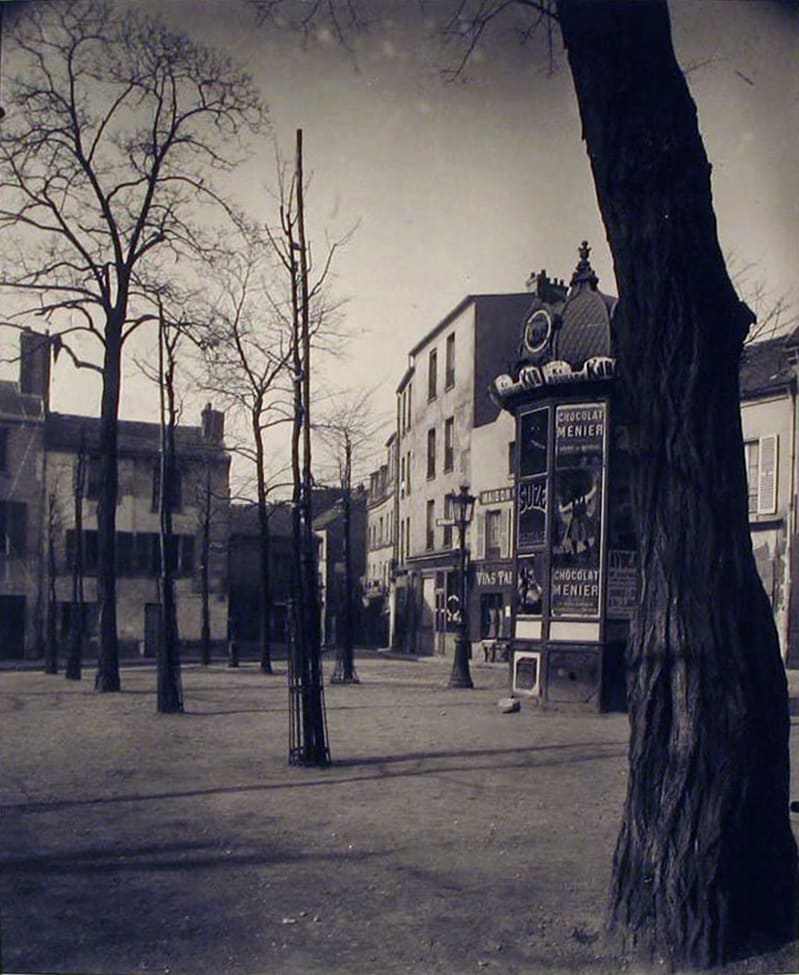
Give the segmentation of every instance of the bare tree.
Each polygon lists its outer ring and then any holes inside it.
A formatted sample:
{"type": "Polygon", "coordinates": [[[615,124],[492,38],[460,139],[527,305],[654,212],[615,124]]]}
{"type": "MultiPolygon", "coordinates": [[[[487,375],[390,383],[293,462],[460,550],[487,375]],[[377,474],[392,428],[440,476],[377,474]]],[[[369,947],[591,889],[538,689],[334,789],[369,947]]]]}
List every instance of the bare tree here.
{"type": "Polygon", "coordinates": [[[289,666],[291,716],[290,725],[289,759],[296,764],[322,766],[330,763],[323,689],[320,637],[320,610],[316,541],[313,531],[313,493],[311,423],[311,358],[315,301],[321,297],[337,244],[330,248],[320,274],[313,279],[313,261],[305,223],[305,184],[302,129],[296,133],[295,165],[290,181],[280,180],[279,228],[268,231],[273,248],[283,267],[289,285],[292,341],[291,362],[293,389],[293,410],[291,441],[294,569],[289,666]]]}
{"type": "Polygon", "coordinates": [[[260,128],[263,112],[250,78],[224,57],[168,30],[162,22],[139,11],[122,12],[102,0],[78,0],[69,4],[29,4],[14,18],[6,58],[11,73],[5,92],[7,114],[0,135],[0,158],[2,162],[0,232],[14,234],[14,245],[4,251],[17,257],[0,273],[0,284],[23,298],[18,315],[43,314],[53,328],[57,342],[78,366],[92,368],[102,375],[100,438],[101,482],[98,506],[98,591],[100,648],[95,686],[98,691],[119,691],[115,566],[115,532],[117,497],[117,422],[122,376],[122,351],[131,334],[155,316],[141,305],[143,273],[156,278],[165,273],[163,254],[186,255],[196,250],[200,239],[192,215],[204,203],[223,213],[224,204],[208,177],[229,171],[242,157],[240,135],[260,128]],[[84,334],[99,344],[103,356],[100,364],[81,358],[79,341],[84,334]]]}
{"type": "Polygon", "coordinates": [[[271,430],[290,421],[291,403],[289,368],[292,346],[290,314],[275,285],[269,239],[254,227],[241,222],[239,248],[229,248],[216,255],[211,263],[213,333],[204,350],[208,376],[204,385],[245,418],[250,434],[249,442],[238,443],[235,450],[252,464],[255,476],[260,544],[260,655],[262,672],[272,673],[271,651],[272,629],[269,483],[266,437],[271,430]]]}
{"type": "MultiPolygon", "coordinates": [[[[710,167],[698,128],[696,108],[674,54],[666,0],[639,3],[599,0],[455,0],[450,28],[470,56],[488,29],[511,9],[530,13],[525,34],[556,15],[574,83],[597,196],[614,262],[620,296],[614,327],[619,369],[630,431],[634,510],[639,552],[640,594],[630,642],[630,772],[626,802],[614,863],[609,920],[629,951],[674,966],[705,969],[746,951],[796,937],[799,900],[796,845],[790,828],[787,684],[772,613],[754,564],[748,523],[738,387],[740,351],[754,317],[733,288],[719,247],[710,183],[710,167]]],[[[256,0],[263,13],[304,9],[303,27],[326,15],[339,28],[358,18],[355,0],[291,6],[286,0],[256,0]]]]}
{"type": "Polygon", "coordinates": [[[371,390],[363,391],[331,397],[323,419],[314,426],[336,465],[338,482],[342,491],[344,567],[343,628],[339,642],[336,666],[331,681],[337,683],[359,683],[354,663],[354,609],[357,594],[353,569],[352,495],[353,473],[363,455],[367,458],[372,455],[377,435],[386,426],[384,422],[376,418],[370,402],[371,390]]]}

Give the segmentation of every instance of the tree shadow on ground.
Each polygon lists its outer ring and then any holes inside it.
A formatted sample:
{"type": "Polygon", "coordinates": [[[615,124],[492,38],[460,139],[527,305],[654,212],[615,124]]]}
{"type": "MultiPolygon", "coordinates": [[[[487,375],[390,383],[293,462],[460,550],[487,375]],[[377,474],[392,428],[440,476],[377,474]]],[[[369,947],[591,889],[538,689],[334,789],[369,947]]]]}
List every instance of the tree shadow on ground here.
{"type": "Polygon", "coordinates": [[[354,850],[325,852],[290,851],[280,847],[259,845],[258,852],[234,853],[217,843],[181,842],[182,843],[149,844],[137,847],[98,847],[35,855],[1,857],[3,877],[8,881],[15,875],[101,874],[123,872],[190,870],[201,868],[223,868],[260,866],[305,861],[365,860],[382,854],[354,850]]]}
{"type": "Polygon", "coordinates": [[[134,794],[39,802],[7,803],[3,805],[4,813],[45,813],[69,808],[127,803],[150,802],[187,798],[275,792],[307,788],[332,788],[344,785],[463,772],[489,772],[504,768],[534,769],[576,765],[624,758],[628,752],[626,746],[614,741],[534,746],[520,748],[408,753],[404,755],[374,756],[340,760],[324,770],[308,768],[307,773],[323,776],[311,779],[300,778],[307,770],[293,766],[284,769],[288,779],[269,783],[144,794],[134,794]],[[418,763],[439,762],[449,759],[489,758],[501,756],[520,759],[501,762],[435,764],[430,767],[418,767],[418,763]],[[360,766],[366,770],[365,775],[336,776],[336,769],[357,770],[360,766]],[[566,752],[563,756],[540,759],[540,752],[566,752]],[[417,767],[406,769],[395,767],[406,763],[417,763],[417,767]]]}

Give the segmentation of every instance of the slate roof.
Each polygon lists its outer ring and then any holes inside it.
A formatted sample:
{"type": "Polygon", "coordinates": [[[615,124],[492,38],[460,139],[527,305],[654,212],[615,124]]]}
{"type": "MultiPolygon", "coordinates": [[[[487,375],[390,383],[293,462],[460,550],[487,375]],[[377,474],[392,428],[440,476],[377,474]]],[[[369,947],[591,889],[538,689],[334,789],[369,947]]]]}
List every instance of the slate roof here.
{"type": "Polygon", "coordinates": [[[791,360],[799,344],[797,332],[786,336],[782,336],[750,344],[744,347],[740,368],[740,389],[742,398],[756,398],[786,389],[794,379],[794,369],[791,360]]]}
{"type": "Polygon", "coordinates": [[[19,385],[16,381],[0,380],[0,416],[34,419],[43,419],[43,402],[41,397],[31,394],[23,394],[19,392],[19,385]]]}
{"type": "MultiPolygon", "coordinates": [[[[259,532],[258,510],[256,504],[233,504],[230,510],[230,534],[242,536],[257,536],[259,532]]],[[[292,533],[292,514],[290,505],[270,505],[270,530],[273,536],[283,536],[290,537],[292,533]]]]}
{"type": "MultiPolygon", "coordinates": [[[[76,450],[80,448],[82,431],[85,431],[86,444],[89,451],[99,449],[100,419],[96,417],[52,412],[47,415],[45,422],[45,445],[47,449],[57,449],[76,450]]],[[[123,454],[158,454],[160,447],[160,427],[158,423],[140,421],[118,420],[118,453],[123,454]]],[[[202,437],[202,429],[198,426],[178,425],[175,431],[177,451],[183,455],[204,454],[209,445],[202,437]]],[[[224,448],[218,444],[217,449],[221,452],[224,448]]]]}

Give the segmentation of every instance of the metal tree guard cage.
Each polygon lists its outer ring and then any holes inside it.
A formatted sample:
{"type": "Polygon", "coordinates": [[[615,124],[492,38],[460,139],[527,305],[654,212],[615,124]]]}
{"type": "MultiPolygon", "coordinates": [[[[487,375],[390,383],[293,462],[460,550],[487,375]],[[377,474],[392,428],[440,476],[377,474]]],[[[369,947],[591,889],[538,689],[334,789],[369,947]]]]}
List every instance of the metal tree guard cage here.
{"type": "Polygon", "coordinates": [[[312,660],[304,639],[298,639],[298,626],[295,600],[289,602],[288,623],[288,647],[289,727],[289,764],[307,766],[327,766],[331,761],[329,748],[321,657],[312,660]]]}

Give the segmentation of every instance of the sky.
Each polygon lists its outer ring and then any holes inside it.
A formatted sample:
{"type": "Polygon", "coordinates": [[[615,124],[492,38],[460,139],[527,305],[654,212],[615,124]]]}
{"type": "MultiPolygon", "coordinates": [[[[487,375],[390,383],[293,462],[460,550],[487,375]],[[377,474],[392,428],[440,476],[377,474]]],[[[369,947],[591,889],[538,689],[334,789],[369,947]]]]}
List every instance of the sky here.
{"type": "MultiPolygon", "coordinates": [[[[407,351],[467,294],[523,291],[530,272],[544,268],[553,276],[569,278],[583,238],[592,245],[591,259],[604,291],[615,292],[612,265],[595,197],[569,72],[558,38],[550,65],[543,35],[524,47],[508,23],[494,33],[460,80],[446,84],[440,71],[456,62],[454,52],[442,50],[434,31],[443,0],[426,5],[424,17],[415,1],[362,0],[370,20],[367,32],[351,37],[349,51],[324,29],[307,39],[256,23],[251,7],[236,0],[138,0],[156,8],[171,25],[226,51],[249,68],[268,107],[272,135],[286,158],[292,155],[296,128],[303,128],[306,170],[313,174],[306,205],[316,251],[355,228],[349,243],[338,253],[331,285],[352,337],[342,358],[325,366],[323,385],[330,388],[374,388],[373,410],[392,416],[395,389],[407,365],[407,351]]],[[[675,48],[698,108],[700,127],[713,168],[713,192],[721,242],[744,295],[761,286],[772,301],[785,297],[799,312],[799,9],[794,3],[678,0],[671,5],[675,48]]],[[[256,219],[268,217],[275,150],[265,137],[236,179],[234,193],[256,219]]],[[[97,413],[100,383],[61,359],[55,369],[52,402],[56,410],[97,413]]],[[[156,419],[152,386],[128,363],[121,408],[123,418],[156,419]]],[[[196,423],[204,396],[188,391],[185,420],[196,423]]]]}

